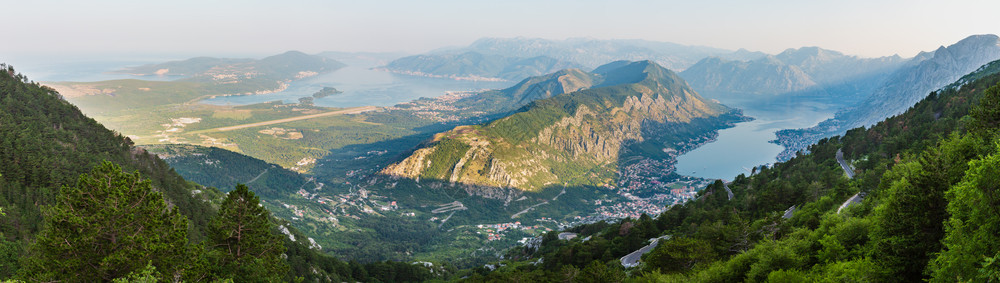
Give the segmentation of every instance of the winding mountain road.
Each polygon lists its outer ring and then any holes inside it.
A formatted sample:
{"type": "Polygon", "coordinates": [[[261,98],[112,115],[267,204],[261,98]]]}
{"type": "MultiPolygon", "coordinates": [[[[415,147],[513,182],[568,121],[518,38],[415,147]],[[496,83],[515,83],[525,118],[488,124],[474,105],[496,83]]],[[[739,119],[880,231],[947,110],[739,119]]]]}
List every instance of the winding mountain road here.
{"type": "Polygon", "coordinates": [[[641,248],[619,259],[621,263],[624,267],[633,267],[638,265],[641,260],[641,256],[651,251],[656,247],[661,239],[668,240],[671,238],[671,235],[667,235],[651,239],[652,242],[648,245],[641,248]]]}
{"type": "Polygon", "coordinates": [[[838,149],[836,153],[836,158],[838,162],[849,178],[853,179],[854,177],[854,172],[853,170],[848,163],[844,160],[842,149],[838,149]]]}
{"type": "MultiPolygon", "coordinates": [[[[836,154],[836,158],[838,162],[849,178],[854,179],[854,172],[853,170],[843,157],[842,149],[838,149],[836,154]]],[[[842,210],[851,205],[856,204],[861,202],[866,195],[863,193],[857,193],[844,202],[837,210],[837,214],[840,214],[842,210]]]]}

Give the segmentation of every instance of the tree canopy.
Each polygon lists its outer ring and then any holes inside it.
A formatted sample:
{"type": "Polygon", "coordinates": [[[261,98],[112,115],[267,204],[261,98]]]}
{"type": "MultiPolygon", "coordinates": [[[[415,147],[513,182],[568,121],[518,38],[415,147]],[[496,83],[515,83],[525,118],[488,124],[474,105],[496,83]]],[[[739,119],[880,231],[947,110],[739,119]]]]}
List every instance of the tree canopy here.
{"type": "Polygon", "coordinates": [[[169,275],[179,274],[181,264],[186,258],[187,232],[188,221],[173,207],[169,207],[159,192],[153,190],[150,181],[141,179],[138,173],[125,173],[116,165],[110,162],[104,162],[90,173],[81,175],[75,186],[62,186],[54,206],[46,210],[45,226],[34,247],[33,275],[40,279],[53,279],[82,282],[109,281],[143,268],[149,263],[169,275]]]}
{"type": "Polygon", "coordinates": [[[227,276],[238,282],[251,282],[258,281],[263,282],[280,280],[288,270],[288,266],[281,257],[286,248],[277,234],[272,233],[272,226],[269,212],[260,205],[258,197],[245,185],[239,183],[234,190],[230,192],[220,207],[219,213],[211,222],[208,231],[211,251],[220,274],[227,276]]]}

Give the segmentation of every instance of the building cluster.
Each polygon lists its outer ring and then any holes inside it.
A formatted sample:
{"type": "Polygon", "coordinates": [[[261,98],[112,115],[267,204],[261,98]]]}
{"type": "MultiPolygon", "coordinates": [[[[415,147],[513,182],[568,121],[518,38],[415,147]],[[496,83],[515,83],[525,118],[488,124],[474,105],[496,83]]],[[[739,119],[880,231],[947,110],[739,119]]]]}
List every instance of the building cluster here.
{"type": "Polygon", "coordinates": [[[480,111],[471,111],[468,109],[459,108],[455,106],[454,102],[467,97],[486,91],[486,89],[476,91],[448,92],[444,95],[433,98],[424,98],[409,102],[397,104],[393,107],[385,108],[390,111],[404,111],[409,112],[418,117],[437,122],[452,122],[465,120],[475,117],[480,117],[472,121],[465,121],[471,124],[484,121],[488,118],[481,117],[487,113],[480,111]]]}
{"type": "Polygon", "coordinates": [[[508,232],[517,230],[526,232],[543,230],[541,231],[551,231],[551,229],[541,225],[522,225],[520,221],[503,223],[493,224],[480,224],[475,226],[477,229],[476,234],[485,234],[487,237],[487,241],[494,241],[503,239],[508,232]]]}
{"type": "Polygon", "coordinates": [[[668,160],[658,160],[646,158],[634,163],[623,167],[619,173],[619,180],[618,185],[621,190],[632,191],[652,189],[664,187],[666,182],[662,179],[675,170],[675,165],[676,161],[672,159],[668,160]]]}

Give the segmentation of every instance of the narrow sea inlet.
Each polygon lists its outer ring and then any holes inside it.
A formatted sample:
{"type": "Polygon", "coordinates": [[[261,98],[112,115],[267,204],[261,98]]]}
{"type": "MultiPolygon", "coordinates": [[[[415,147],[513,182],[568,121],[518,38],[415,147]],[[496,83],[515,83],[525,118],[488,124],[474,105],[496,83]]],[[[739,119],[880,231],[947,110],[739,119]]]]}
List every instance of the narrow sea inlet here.
{"type": "Polygon", "coordinates": [[[820,102],[824,98],[810,97],[797,97],[799,98],[781,100],[775,99],[764,100],[736,99],[724,100],[723,103],[729,106],[742,109],[745,115],[756,119],[752,121],[738,123],[732,128],[720,130],[717,140],[704,145],[678,157],[676,168],[678,174],[688,176],[729,180],[742,173],[750,176],[753,167],[773,164],[783,147],[769,142],[776,138],[775,132],[783,129],[808,127],[832,116],[836,110],[834,105],[820,102]]]}

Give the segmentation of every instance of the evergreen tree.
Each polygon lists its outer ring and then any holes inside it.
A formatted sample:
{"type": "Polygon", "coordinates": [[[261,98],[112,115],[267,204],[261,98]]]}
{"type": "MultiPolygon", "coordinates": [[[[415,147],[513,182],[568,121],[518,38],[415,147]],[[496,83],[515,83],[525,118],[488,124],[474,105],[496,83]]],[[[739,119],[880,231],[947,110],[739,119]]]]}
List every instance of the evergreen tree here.
{"type": "Polygon", "coordinates": [[[876,263],[886,269],[892,278],[911,282],[924,280],[923,271],[931,254],[940,248],[940,239],[944,236],[943,223],[946,216],[944,193],[948,185],[943,175],[945,171],[940,164],[937,154],[926,153],[919,162],[910,162],[898,165],[885,175],[882,191],[887,192],[886,196],[875,210],[876,227],[873,231],[873,242],[872,256],[876,263]]]}
{"type": "Polygon", "coordinates": [[[1000,279],[996,262],[1000,254],[1000,201],[1000,154],[994,154],[979,160],[972,161],[965,177],[962,182],[954,186],[948,191],[946,196],[949,201],[947,209],[951,216],[945,223],[947,234],[943,240],[944,248],[932,262],[929,269],[932,273],[934,282],[962,282],[966,281],[983,282],[1000,279]]]}
{"type": "Polygon", "coordinates": [[[186,254],[187,220],[174,208],[169,207],[159,192],[154,191],[148,180],[141,179],[138,173],[125,173],[115,164],[106,161],[88,174],[81,175],[75,186],[63,186],[54,205],[47,210],[45,228],[38,237],[34,249],[35,254],[30,267],[30,275],[37,279],[76,282],[108,281],[142,269],[149,263],[170,277],[178,275],[186,254]]]}
{"type": "Polygon", "coordinates": [[[1000,128],[1000,84],[992,87],[983,92],[983,95],[979,102],[970,112],[971,115],[974,119],[971,127],[973,131],[982,133],[983,132],[995,131],[996,129],[1000,128]]]}
{"type": "Polygon", "coordinates": [[[697,263],[710,262],[715,256],[710,243],[704,240],[700,239],[684,237],[678,237],[674,239],[663,240],[654,250],[647,254],[642,256],[643,260],[646,264],[647,271],[657,271],[666,273],[679,272],[684,272],[693,269],[697,263]]]}
{"type": "Polygon", "coordinates": [[[219,214],[211,221],[208,232],[214,256],[220,277],[230,277],[237,282],[271,282],[283,279],[289,268],[282,257],[286,249],[279,236],[273,233],[269,212],[259,204],[259,199],[244,184],[238,184],[234,190],[230,192],[220,207],[219,214]]]}

